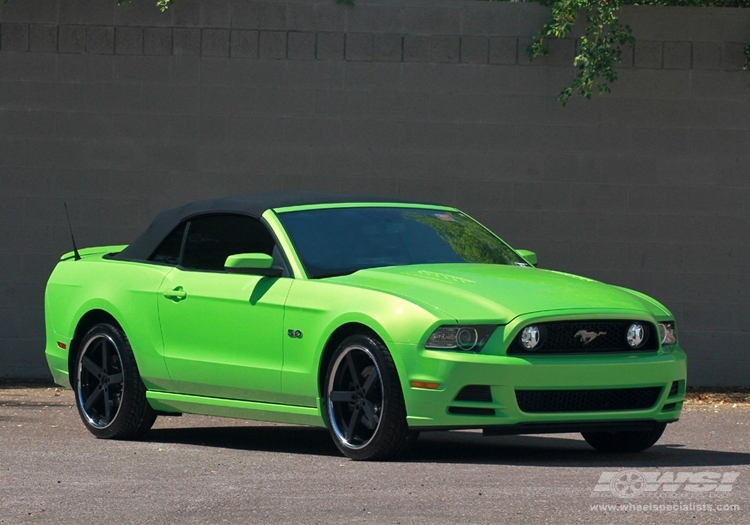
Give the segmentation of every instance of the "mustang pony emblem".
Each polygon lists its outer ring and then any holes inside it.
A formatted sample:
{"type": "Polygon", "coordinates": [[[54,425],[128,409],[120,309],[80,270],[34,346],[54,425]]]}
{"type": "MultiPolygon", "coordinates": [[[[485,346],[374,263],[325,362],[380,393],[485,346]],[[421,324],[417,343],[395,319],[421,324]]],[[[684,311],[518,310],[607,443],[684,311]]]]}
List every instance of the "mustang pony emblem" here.
{"type": "Polygon", "coordinates": [[[574,334],[574,338],[580,338],[580,341],[585,345],[591,342],[599,336],[602,335],[606,335],[607,332],[591,332],[584,330],[580,330],[574,334]]]}

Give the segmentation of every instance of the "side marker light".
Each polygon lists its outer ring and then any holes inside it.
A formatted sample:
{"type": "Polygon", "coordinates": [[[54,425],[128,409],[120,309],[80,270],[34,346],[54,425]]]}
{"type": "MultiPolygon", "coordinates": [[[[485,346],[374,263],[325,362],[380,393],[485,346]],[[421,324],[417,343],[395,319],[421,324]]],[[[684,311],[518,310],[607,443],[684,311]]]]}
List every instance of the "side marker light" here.
{"type": "Polygon", "coordinates": [[[440,383],[434,382],[412,381],[410,383],[413,388],[434,389],[438,389],[440,385],[440,383]]]}

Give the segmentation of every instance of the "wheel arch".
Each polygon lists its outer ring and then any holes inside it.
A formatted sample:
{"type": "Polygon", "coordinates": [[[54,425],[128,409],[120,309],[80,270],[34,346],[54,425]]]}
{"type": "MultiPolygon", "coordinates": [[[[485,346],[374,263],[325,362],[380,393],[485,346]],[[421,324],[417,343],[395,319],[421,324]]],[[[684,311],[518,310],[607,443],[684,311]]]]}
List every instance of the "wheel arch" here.
{"type": "Polygon", "coordinates": [[[322,398],[324,394],[324,385],[329,363],[333,354],[341,343],[347,338],[355,334],[364,334],[376,338],[385,345],[382,337],[372,328],[360,322],[347,322],[334,330],[329,337],[324,346],[321,356],[318,368],[318,393],[322,398]]]}
{"type": "Polygon", "coordinates": [[[81,341],[85,335],[90,329],[98,324],[105,323],[113,324],[122,330],[121,325],[111,313],[101,309],[92,309],[85,313],[79,320],[75,329],[73,338],[69,346],[68,359],[68,372],[72,387],[75,363],[81,341]]]}

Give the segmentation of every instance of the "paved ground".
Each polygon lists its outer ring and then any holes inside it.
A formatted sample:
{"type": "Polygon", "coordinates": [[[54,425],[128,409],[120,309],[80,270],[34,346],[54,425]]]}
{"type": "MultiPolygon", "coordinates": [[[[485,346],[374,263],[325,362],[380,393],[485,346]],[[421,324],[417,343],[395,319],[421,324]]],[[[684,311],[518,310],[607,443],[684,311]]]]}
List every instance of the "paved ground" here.
{"type": "Polygon", "coordinates": [[[409,460],[392,463],[356,463],[339,456],[325,430],[192,416],[159,419],[154,429],[140,442],[99,441],[85,431],[77,415],[71,391],[51,388],[4,388],[0,390],[0,523],[91,524],[339,523],[418,524],[464,523],[575,524],[641,523],[652,524],[750,523],[750,404],[705,404],[688,406],[680,422],[669,426],[661,442],[645,453],[623,456],[602,455],[589,448],[579,435],[486,437],[474,432],[424,433],[409,460]]]}

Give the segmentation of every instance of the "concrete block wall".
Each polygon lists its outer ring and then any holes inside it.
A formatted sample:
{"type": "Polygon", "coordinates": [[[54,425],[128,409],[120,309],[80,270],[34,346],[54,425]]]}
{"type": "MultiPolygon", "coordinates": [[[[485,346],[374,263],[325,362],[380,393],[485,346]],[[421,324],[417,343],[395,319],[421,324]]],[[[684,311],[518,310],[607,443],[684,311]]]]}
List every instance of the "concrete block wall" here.
{"type": "Polygon", "coordinates": [[[637,43],[625,50],[620,76],[611,94],[588,101],[575,98],[563,109],[555,97],[573,78],[574,39],[550,42],[550,55],[529,64],[524,50],[548,14],[537,4],[447,0],[359,0],[353,9],[328,0],[182,0],[163,14],[148,0],[120,7],[112,0],[14,0],[0,9],[0,377],[45,377],[43,299],[44,283],[59,255],[71,249],[62,203],[67,202],[79,246],[129,243],[159,210],[199,198],[256,191],[307,189],[371,192],[454,204],[480,219],[515,246],[538,251],[541,266],[578,273],[652,294],[673,310],[679,323],[681,342],[690,355],[690,382],[695,385],[750,385],[750,304],[748,258],[750,251],[750,74],[742,70],[742,46],[750,40],[750,10],[631,7],[622,16],[633,28],[637,43]]]}

